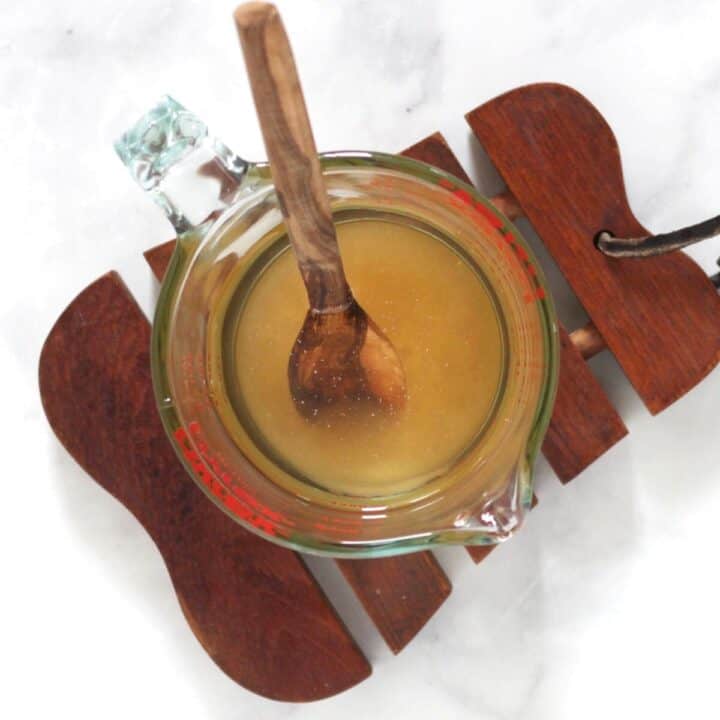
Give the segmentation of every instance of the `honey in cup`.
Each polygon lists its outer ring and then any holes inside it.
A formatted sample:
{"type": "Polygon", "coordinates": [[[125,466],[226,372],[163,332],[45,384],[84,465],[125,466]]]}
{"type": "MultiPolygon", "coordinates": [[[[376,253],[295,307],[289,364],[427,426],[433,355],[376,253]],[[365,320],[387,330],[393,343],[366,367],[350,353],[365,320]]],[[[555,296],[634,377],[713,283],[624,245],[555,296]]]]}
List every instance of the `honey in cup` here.
{"type": "Polygon", "coordinates": [[[350,400],[323,408],[315,418],[307,419],[295,406],[288,385],[288,359],[309,305],[294,256],[284,237],[279,240],[275,253],[266,253],[263,265],[249,268],[240,265],[227,275],[216,297],[208,348],[215,369],[211,391],[224,424],[239,446],[245,444],[247,435],[293,477],[336,495],[375,498],[409,494],[448,471],[474,444],[493,414],[506,372],[506,338],[498,302],[480,268],[472,264],[452,239],[401,216],[367,211],[339,214],[334,219],[347,276],[356,298],[394,345],[406,374],[407,401],[402,409],[382,408],[372,401],[350,400]]]}

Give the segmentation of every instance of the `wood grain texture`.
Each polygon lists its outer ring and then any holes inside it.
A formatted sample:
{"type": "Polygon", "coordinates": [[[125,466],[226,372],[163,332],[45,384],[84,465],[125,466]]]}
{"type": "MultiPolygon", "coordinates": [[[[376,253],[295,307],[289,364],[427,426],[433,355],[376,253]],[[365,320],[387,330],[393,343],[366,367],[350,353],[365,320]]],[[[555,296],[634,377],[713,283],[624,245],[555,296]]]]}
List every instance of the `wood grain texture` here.
{"type": "Polygon", "coordinates": [[[173,239],[152,248],[144,252],[144,257],[155,277],[161,282],[169,264],[176,245],[176,240],[173,239]]]}
{"type": "Polygon", "coordinates": [[[648,234],[632,214],[625,192],[618,145],[610,128],[593,105],[574,89],[554,84],[536,84],[513,90],[475,109],[467,115],[468,122],[536,230],[545,243],[611,351],[652,414],[660,412],[697,384],[720,360],[720,298],[711,281],[695,263],[683,253],[640,259],[614,259],[603,256],[594,245],[594,236],[603,229],[623,238],[648,234]]]}
{"type": "Polygon", "coordinates": [[[413,159],[429,164],[453,175],[467,184],[472,185],[472,181],[454,154],[441,132],[436,132],[404,150],[402,154],[413,159]]]}
{"type": "MultiPolygon", "coordinates": [[[[567,483],[619,440],[627,434],[627,429],[597,380],[572,343],[567,342],[567,332],[560,326],[561,345],[560,374],[558,392],[551,423],[543,445],[543,453],[561,480],[567,483]]],[[[440,133],[435,133],[407,150],[406,154],[440,168],[471,184],[470,179],[440,133]]],[[[468,549],[474,560],[483,559],[489,551],[486,547],[468,549]]]]}
{"type": "Polygon", "coordinates": [[[401,556],[385,558],[335,561],[392,652],[397,654],[418,634],[451,593],[453,586],[432,552],[424,551],[401,556]]]}
{"type": "Polygon", "coordinates": [[[393,653],[398,653],[412,640],[421,628],[450,594],[452,586],[432,554],[427,551],[410,555],[366,560],[338,560],[337,564],[348,582],[354,589],[368,614],[380,631],[393,653]]]}
{"type": "Polygon", "coordinates": [[[40,359],[40,388],[45,412],[60,441],[83,468],[137,517],[161,552],[188,623],[208,654],[229,676],[249,690],[273,699],[288,701],[314,701],[337,693],[367,678],[371,668],[298,555],[267,542],[243,529],[214,505],[188,476],[168,441],[155,408],[149,365],[150,325],[116,274],[110,273],[84,290],[62,314],[46,341],[40,359]]]}
{"type": "Polygon", "coordinates": [[[563,484],[570,481],[628,433],[627,428],[565,329],[560,324],[560,379],[552,417],[542,447],[543,453],[563,484]]]}
{"type": "MultiPolygon", "coordinates": [[[[421,552],[394,558],[383,558],[371,560],[345,560],[336,562],[393,653],[398,653],[422,628],[437,610],[451,592],[451,583],[431,552],[421,552]]],[[[158,280],[162,280],[170,260],[175,244],[174,240],[145,251],[145,257],[158,280]]]]}
{"type": "Polygon", "coordinates": [[[272,4],[251,2],[238,6],[234,16],[277,196],[288,230],[288,234],[307,290],[311,309],[322,310],[345,307],[351,300],[351,293],[345,276],[320,163],[297,70],[288,38],[278,11],[272,4]]]}

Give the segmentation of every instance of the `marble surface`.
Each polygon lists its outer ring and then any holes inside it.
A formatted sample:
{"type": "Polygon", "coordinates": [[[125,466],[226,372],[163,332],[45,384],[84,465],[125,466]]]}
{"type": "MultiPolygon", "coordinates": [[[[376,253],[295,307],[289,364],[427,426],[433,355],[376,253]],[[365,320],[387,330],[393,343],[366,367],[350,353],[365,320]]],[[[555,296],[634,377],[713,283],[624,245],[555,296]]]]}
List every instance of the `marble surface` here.
{"type": "MultiPolygon", "coordinates": [[[[212,664],[186,626],[159,556],[148,537],[128,513],[92,482],[63,451],[46,424],[37,395],[36,364],[41,344],[58,313],[85,285],[110,268],[119,270],[148,313],[157,291],[139,253],[170,235],[170,226],[132,182],[112,152],[111,142],[148,104],[167,91],[198,112],[227,143],[251,159],[264,155],[231,19],[232,3],[194,0],[65,0],[3,0],[0,28],[0,186],[5,227],[0,310],[0,380],[4,407],[0,417],[5,454],[0,544],[4,579],[0,605],[2,685],[0,712],[4,717],[283,719],[485,718],[489,720],[630,717],[717,717],[716,678],[720,596],[717,523],[720,507],[717,416],[720,370],[658,418],[651,418],[610,357],[603,355],[591,363],[631,430],[630,436],[566,488],[561,486],[542,460],[537,467],[539,506],[522,532],[476,568],[461,550],[437,553],[454,584],[453,594],[416,640],[398,658],[391,655],[329,561],[310,562],[375,668],[372,678],[354,690],[312,706],[289,706],[262,700],[234,684],[212,664]]],[[[468,132],[462,113],[508,88],[531,81],[554,80],[577,86],[612,123],[622,147],[629,197],[643,225],[660,230],[708,217],[719,212],[720,159],[720,5],[714,0],[688,2],[551,0],[488,2],[424,0],[280,1],[299,64],[319,147],[398,150],[439,128],[486,193],[498,183],[468,132]]],[[[553,272],[562,317],[573,327],[582,322],[582,313],[553,272]]],[[[709,273],[720,250],[720,241],[690,251],[709,273]]]]}

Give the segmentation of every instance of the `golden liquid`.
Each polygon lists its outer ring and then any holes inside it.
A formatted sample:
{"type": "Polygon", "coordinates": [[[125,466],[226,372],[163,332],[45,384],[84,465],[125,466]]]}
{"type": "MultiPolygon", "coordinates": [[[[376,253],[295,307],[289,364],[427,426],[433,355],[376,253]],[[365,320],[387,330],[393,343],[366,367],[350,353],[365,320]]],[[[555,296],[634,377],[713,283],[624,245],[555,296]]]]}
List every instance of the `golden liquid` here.
{"type": "Polygon", "coordinates": [[[238,281],[229,278],[227,296],[218,303],[226,311],[222,331],[223,390],[237,418],[225,417],[230,431],[244,415],[252,419],[250,435],[292,475],[336,494],[375,497],[409,492],[441,474],[472,445],[490,417],[502,382],[505,358],[503,332],[495,303],[480,274],[455,250],[431,234],[406,224],[375,218],[338,222],[337,231],[346,272],[356,299],[394,344],[406,372],[407,402],[403,409],[389,414],[368,403],[348,402],[321,413],[319,420],[306,420],[296,409],[290,395],[287,371],[289,355],[307,311],[307,299],[292,251],[285,249],[263,270],[245,298],[232,297],[238,281]]]}

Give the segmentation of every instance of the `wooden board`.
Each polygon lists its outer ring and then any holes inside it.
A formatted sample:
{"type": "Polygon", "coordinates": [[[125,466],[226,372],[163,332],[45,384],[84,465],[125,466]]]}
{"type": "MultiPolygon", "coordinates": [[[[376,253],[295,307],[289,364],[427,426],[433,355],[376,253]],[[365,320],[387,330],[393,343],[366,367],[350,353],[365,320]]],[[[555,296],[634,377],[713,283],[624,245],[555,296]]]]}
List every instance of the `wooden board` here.
{"type": "Polygon", "coordinates": [[[572,88],[554,84],[536,84],[513,90],[475,109],[467,115],[468,122],[567,279],[613,354],[651,412],[657,414],[697,384],[720,360],[720,299],[713,284],[696,264],[681,252],[645,259],[610,259],[594,247],[596,233],[606,229],[619,236],[630,237],[648,234],[630,210],[624,188],[619,149],[611,129],[592,104],[572,88]]]}
{"type": "Polygon", "coordinates": [[[422,626],[451,592],[451,584],[442,570],[438,573],[438,564],[431,552],[421,552],[410,555],[366,560],[338,560],[337,564],[348,582],[354,589],[368,614],[380,631],[391,650],[396,653],[403,649],[418,632],[418,618],[423,618],[422,626]]]}
{"type": "Polygon", "coordinates": [[[552,416],[542,447],[543,453],[560,480],[566,484],[627,434],[627,428],[577,348],[573,345],[565,328],[560,324],[560,375],[558,389],[552,416]]]}
{"type": "MultiPolygon", "coordinates": [[[[544,455],[563,483],[572,479],[619,440],[628,433],[622,420],[579,352],[569,340],[566,330],[560,325],[561,353],[559,386],[554,410],[549,429],[542,448],[544,455]]],[[[440,133],[436,133],[406,150],[406,154],[449,172],[470,185],[470,179],[440,133]]],[[[490,550],[483,548],[468,548],[473,559],[484,558],[490,550]]]]}
{"type": "Polygon", "coordinates": [[[177,241],[171,240],[145,251],[144,256],[152,271],[156,278],[161,282],[169,263],[177,241]]]}
{"type": "MultiPolygon", "coordinates": [[[[451,592],[451,583],[435,558],[430,552],[421,552],[398,557],[363,560],[342,560],[337,563],[351,587],[390,648],[395,653],[400,652],[405,646],[424,626],[451,592]]],[[[146,252],[145,256],[155,275],[160,280],[164,277],[176,241],[170,241],[146,252]]]]}
{"type": "Polygon", "coordinates": [[[314,701],[340,692],[367,678],[372,670],[299,556],[250,534],[211,503],[188,476],[167,439],[155,408],[149,365],[150,325],[118,276],[111,272],[84,290],[62,314],[45,342],[40,359],[40,389],[45,411],[55,433],[76,461],[101,485],[129,509],[147,530],[160,550],[189,625],[209,655],[230,677],[251,691],[281,701],[314,701]]]}

